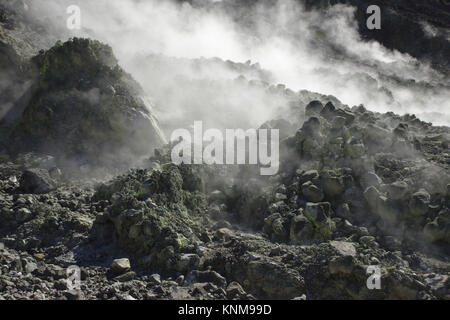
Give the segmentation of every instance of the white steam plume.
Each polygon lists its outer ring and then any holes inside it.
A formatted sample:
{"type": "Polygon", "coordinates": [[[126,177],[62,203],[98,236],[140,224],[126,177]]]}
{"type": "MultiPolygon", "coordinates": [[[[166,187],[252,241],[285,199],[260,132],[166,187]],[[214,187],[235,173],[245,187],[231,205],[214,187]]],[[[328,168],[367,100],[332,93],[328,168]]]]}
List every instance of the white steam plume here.
{"type": "MultiPolygon", "coordinates": [[[[35,0],[34,4],[47,13],[49,19],[64,16],[66,5],[77,3],[82,11],[82,31],[67,33],[73,36],[87,36],[101,40],[112,46],[121,63],[149,92],[156,96],[162,120],[174,117],[198,116],[222,118],[222,124],[230,126],[237,121],[242,125],[255,126],[275,115],[274,111],[279,101],[266,101],[267,97],[257,90],[247,92],[231,87],[216,88],[199,92],[189,92],[192,88],[174,80],[179,73],[194,79],[202,78],[210,80],[233,79],[240,73],[221,66],[212,66],[198,74],[195,67],[175,67],[159,70],[149,69],[147,58],[153,54],[182,58],[216,57],[242,62],[249,60],[259,62],[262,68],[271,72],[275,83],[283,83],[293,90],[304,89],[328,95],[333,95],[349,106],[362,104],[374,111],[393,111],[399,113],[450,113],[450,82],[446,76],[434,70],[427,64],[416,60],[408,55],[386,49],[377,42],[365,42],[360,39],[354,17],[354,8],[346,5],[336,5],[325,11],[307,11],[295,1],[278,1],[275,7],[255,6],[253,11],[245,14],[246,25],[235,19],[225,10],[220,9],[225,1],[203,1],[206,5],[177,4],[171,1],[103,0],[92,1],[84,0],[75,1],[35,0]],[[160,100],[171,89],[166,105],[160,100]],[[155,94],[156,87],[161,90],[155,94]]],[[[431,118],[438,124],[449,124],[443,116],[431,118]]],[[[54,24],[65,26],[65,21],[58,21],[54,24]]]]}

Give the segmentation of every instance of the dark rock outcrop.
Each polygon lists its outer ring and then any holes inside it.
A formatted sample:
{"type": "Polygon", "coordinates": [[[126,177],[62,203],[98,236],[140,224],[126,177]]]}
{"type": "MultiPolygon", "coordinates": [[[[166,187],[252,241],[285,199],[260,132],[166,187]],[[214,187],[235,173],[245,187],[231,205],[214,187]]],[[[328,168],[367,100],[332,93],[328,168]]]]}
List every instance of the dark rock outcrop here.
{"type": "Polygon", "coordinates": [[[10,151],[14,154],[31,150],[54,155],[61,161],[69,161],[79,165],[99,166],[104,165],[114,167],[133,162],[135,158],[149,153],[164,141],[162,134],[139,85],[119,67],[110,47],[89,39],[73,39],[65,43],[58,43],[51,49],[32,58],[39,71],[39,82],[34,95],[10,134],[10,151]]]}

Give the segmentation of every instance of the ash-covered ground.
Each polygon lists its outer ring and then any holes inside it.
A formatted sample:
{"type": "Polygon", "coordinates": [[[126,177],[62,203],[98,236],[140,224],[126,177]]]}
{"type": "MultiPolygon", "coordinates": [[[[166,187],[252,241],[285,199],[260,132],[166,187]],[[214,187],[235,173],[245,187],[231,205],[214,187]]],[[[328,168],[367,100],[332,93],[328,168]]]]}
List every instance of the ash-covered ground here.
{"type": "Polygon", "coordinates": [[[382,30],[365,30],[367,1],[169,1],[162,4],[155,1],[78,1],[82,14],[81,30],[66,29],[67,12],[64,1],[0,1],[0,299],[308,299],[450,299],[450,246],[449,7],[445,1],[372,1],[382,8],[382,30]],[[171,145],[167,140],[173,130],[190,126],[197,120],[212,128],[260,128],[280,130],[280,168],[275,176],[261,176],[258,165],[174,165],[171,160],[171,145]],[[80,267],[80,284],[74,287],[66,272],[71,265],[80,267]],[[368,286],[369,270],[381,270],[380,288],[368,286]]]}

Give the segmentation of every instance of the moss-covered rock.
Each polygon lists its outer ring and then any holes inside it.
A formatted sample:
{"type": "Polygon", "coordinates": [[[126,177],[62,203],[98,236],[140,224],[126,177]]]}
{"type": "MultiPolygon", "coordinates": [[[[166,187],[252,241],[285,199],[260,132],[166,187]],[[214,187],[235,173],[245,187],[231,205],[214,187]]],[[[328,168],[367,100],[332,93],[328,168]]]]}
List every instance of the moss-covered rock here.
{"type": "MultiPolygon", "coordinates": [[[[134,170],[117,178],[110,182],[99,185],[94,196],[95,200],[103,200],[111,203],[105,214],[98,217],[96,221],[97,226],[112,223],[116,240],[120,248],[136,257],[140,264],[154,267],[169,271],[180,265],[181,253],[194,253],[204,228],[202,222],[206,214],[206,195],[192,186],[193,173],[189,168],[172,164],[166,164],[157,170],[134,170]]],[[[197,184],[203,184],[200,179],[197,184]]]]}
{"type": "Polygon", "coordinates": [[[149,153],[163,142],[163,137],[145,99],[141,88],[129,75],[121,69],[110,47],[97,41],[75,38],[64,43],[58,43],[48,51],[42,51],[32,59],[39,71],[39,80],[38,87],[29,104],[10,135],[10,150],[14,153],[31,150],[52,154],[61,161],[68,160],[78,165],[88,164],[94,166],[98,165],[115,166],[132,163],[138,157],[149,153]]]}

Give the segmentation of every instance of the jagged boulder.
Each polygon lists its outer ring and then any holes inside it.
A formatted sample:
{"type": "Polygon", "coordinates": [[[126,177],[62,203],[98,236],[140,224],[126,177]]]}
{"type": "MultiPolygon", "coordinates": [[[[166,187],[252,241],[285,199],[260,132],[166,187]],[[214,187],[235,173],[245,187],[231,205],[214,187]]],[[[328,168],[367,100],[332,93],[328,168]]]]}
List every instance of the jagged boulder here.
{"type": "Polygon", "coordinates": [[[330,102],[329,102],[321,109],[320,114],[321,116],[329,121],[332,121],[335,116],[336,107],[330,102]]]}
{"type": "Polygon", "coordinates": [[[125,258],[120,258],[122,259],[116,259],[112,261],[109,271],[114,275],[119,275],[123,274],[131,269],[131,265],[129,259],[125,258]]]}
{"type": "Polygon", "coordinates": [[[298,174],[299,182],[302,184],[307,182],[310,181],[315,184],[318,184],[320,180],[319,178],[320,178],[319,172],[316,170],[309,170],[307,171],[302,171],[298,172],[298,174]]]}
{"type": "Polygon", "coordinates": [[[296,134],[296,140],[297,148],[302,157],[317,159],[322,153],[323,141],[321,131],[321,122],[319,118],[315,117],[311,117],[305,122],[300,130],[296,134]]]}
{"type": "Polygon", "coordinates": [[[44,194],[56,189],[57,185],[55,181],[51,178],[48,171],[44,169],[30,169],[25,171],[22,175],[20,179],[20,188],[24,193],[39,194],[44,194]]]}
{"type": "Polygon", "coordinates": [[[320,187],[317,186],[310,181],[304,183],[301,188],[304,196],[307,201],[314,202],[321,202],[324,198],[324,194],[320,187]]]}
{"type": "Polygon", "coordinates": [[[409,204],[410,213],[414,216],[419,216],[419,217],[424,215],[427,213],[429,204],[430,204],[430,200],[431,196],[430,195],[425,189],[421,189],[412,195],[409,204]]]}
{"type": "Polygon", "coordinates": [[[313,224],[307,217],[302,214],[297,216],[292,219],[290,229],[290,242],[297,244],[306,244],[311,243],[315,236],[315,229],[313,224]]]}
{"type": "Polygon", "coordinates": [[[336,172],[331,170],[327,170],[322,173],[322,184],[324,192],[326,196],[332,198],[340,195],[345,191],[345,187],[343,177],[336,172]]]}
{"type": "Polygon", "coordinates": [[[305,107],[305,114],[307,117],[316,116],[320,114],[324,106],[323,105],[320,101],[316,100],[312,101],[305,107]]]}
{"type": "Polygon", "coordinates": [[[357,159],[363,157],[366,152],[366,148],[362,140],[352,136],[352,137],[349,138],[347,142],[344,146],[344,155],[349,158],[353,159],[357,159]]]}
{"type": "Polygon", "coordinates": [[[248,286],[252,291],[260,292],[260,295],[272,297],[274,299],[291,299],[302,294],[305,290],[305,281],[301,275],[297,271],[287,268],[283,265],[275,262],[268,258],[256,256],[254,260],[249,262],[246,268],[247,274],[246,274],[248,286]]]}
{"type": "Polygon", "coordinates": [[[332,211],[330,203],[326,202],[320,203],[307,203],[305,209],[298,215],[292,218],[289,231],[290,241],[297,244],[305,244],[319,242],[331,238],[336,229],[335,222],[331,219],[332,211]]]}

